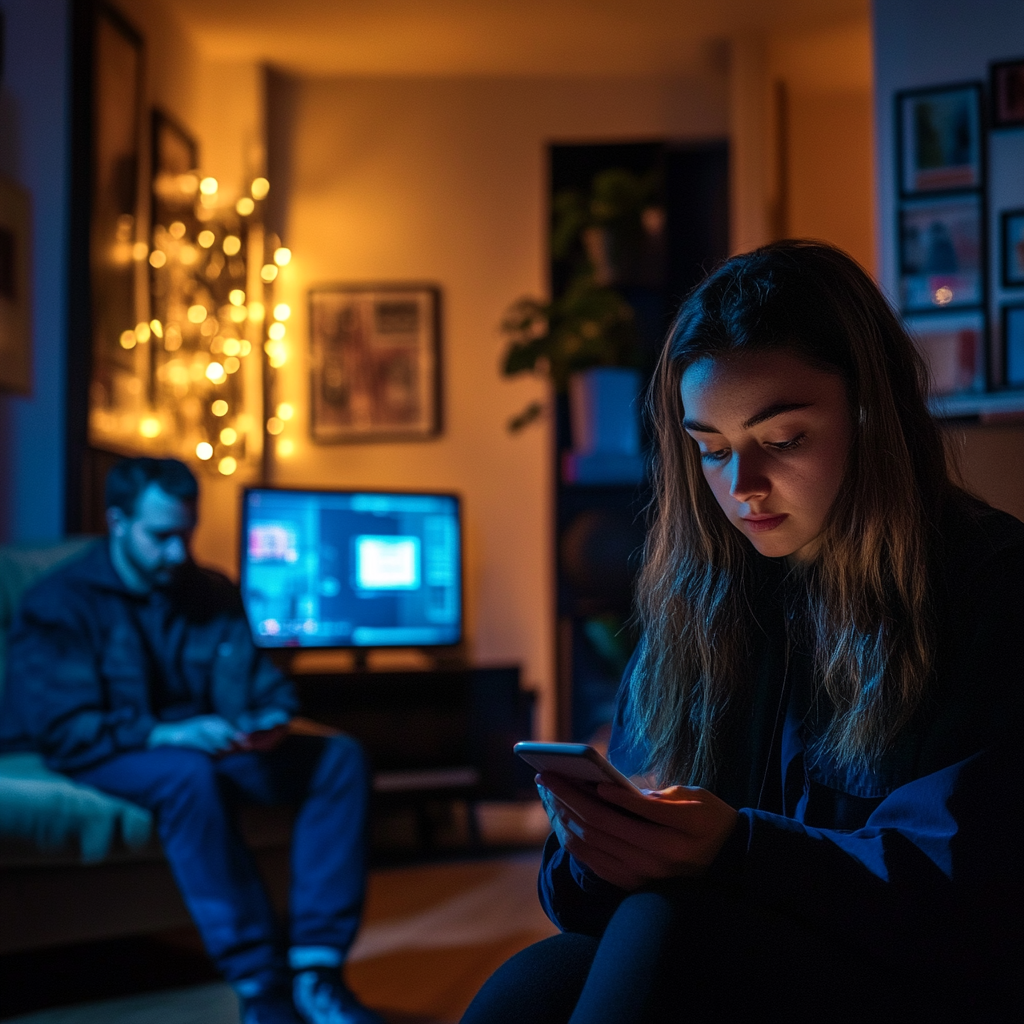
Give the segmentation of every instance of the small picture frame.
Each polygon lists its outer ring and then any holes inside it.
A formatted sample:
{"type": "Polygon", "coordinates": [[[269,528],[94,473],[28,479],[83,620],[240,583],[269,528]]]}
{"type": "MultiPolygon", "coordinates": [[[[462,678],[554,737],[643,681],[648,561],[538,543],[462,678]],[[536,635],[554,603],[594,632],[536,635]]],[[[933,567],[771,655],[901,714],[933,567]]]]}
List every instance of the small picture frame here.
{"type": "Polygon", "coordinates": [[[431,284],[329,285],[310,290],[311,389],[311,430],[314,441],[326,443],[427,439],[440,433],[440,290],[431,284]]]}
{"type": "Polygon", "coordinates": [[[974,82],[955,85],[899,92],[896,98],[897,147],[901,197],[927,193],[967,190],[982,187],[984,176],[983,163],[982,86],[974,82]]]}
{"type": "Polygon", "coordinates": [[[979,310],[927,314],[905,318],[905,323],[928,366],[931,386],[930,394],[934,397],[958,395],[982,392],[986,389],[986,348],[987,326],[985,311],[979,310]]]}
{"type": "Polygon", "coordinates": [[[1000,250],[1001,282],[1003,287],[1010,288],[1024,286],[1024,208],[1002,212],[1001,217],[1001,245],[1000,250]]]}
{"type": "Polygon", "coordinates": [[[983,208],[980,194],[907,200],[899,211],[900,292],[902,309],[909,312],[976,306],[984,302],[983,257],[983,208]]]}
{"type": "Polygon", "coordinates": [[[1001,315],[1003,386],[1010,388],[1024,388],[1024,303],[1003,305],[1001,315]]]}
{"type": "Polygon", "coordinates": [[[996,129],[1019,127],[1024,126],[1024,56],[1017,59],[997,62],[990,65],[990,90],[992,106],[991,128],[996,129]]]}

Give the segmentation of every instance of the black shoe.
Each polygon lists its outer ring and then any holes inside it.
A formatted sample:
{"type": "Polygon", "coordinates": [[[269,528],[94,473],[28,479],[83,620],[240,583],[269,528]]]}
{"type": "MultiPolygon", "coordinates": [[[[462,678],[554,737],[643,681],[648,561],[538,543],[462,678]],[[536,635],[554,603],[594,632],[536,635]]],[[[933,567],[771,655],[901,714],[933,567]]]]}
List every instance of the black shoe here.
{"type": "Polygon", "coordinates": [[[361,1004],[354,994],[343,983],[337,968],[313,968],[295,973],[293,983],[293,1000],[294,1006],[304,1024],[386,1024],[383,1018],[361,1004]]]}
{"type": "Polygon", "coordinates": [[[240,997],[241,1007],[241,1024],[303,1024],[303,1018],[297,1014],[287,990],[283,988],[247,998],[240,997]]]}

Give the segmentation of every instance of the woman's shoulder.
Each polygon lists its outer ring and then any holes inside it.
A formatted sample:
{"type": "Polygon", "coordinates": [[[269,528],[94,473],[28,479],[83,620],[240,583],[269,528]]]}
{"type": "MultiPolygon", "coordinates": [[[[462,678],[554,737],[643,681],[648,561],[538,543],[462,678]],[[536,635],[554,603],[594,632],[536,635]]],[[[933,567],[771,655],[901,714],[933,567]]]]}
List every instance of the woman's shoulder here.
{"type": "Polygon", "coordinates": [[[938,529],[937,567],[953,587],[976,578],[981,583],[988,576],[1008,576],[1024,567],[1024,524],[1014,516],[993,507],[958,488],[947,500],[938,529]]]}

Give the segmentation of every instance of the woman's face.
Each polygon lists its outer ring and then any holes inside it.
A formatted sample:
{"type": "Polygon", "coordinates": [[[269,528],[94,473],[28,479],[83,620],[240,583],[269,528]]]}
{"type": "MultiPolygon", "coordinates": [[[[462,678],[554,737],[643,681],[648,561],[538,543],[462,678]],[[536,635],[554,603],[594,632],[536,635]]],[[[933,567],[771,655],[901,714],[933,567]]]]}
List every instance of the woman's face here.
{"type": "Polygon", "coordinates": [[[809,560],[816,554],[819,535],[843,481],[852,437],[851,414],[842,378],[811,366],[789,351],[775,351],[699,359],[682,374],[681,385],[685,429],[699,447],[704,476],[724,514],[763,556],[809,560]]]}

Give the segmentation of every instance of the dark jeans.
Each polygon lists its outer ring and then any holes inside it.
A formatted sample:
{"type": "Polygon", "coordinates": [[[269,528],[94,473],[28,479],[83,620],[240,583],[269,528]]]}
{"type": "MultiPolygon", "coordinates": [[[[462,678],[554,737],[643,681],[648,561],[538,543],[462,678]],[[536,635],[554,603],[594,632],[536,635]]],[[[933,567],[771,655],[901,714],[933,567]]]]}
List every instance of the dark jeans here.
{"type": "Polygon", "coordinates": [[[218,759],[192,749],[163,747],[120,755],[75,775],[75,779],[153,810],[163,847],[186,904],[212,957],[229,981],[283,970],[283,938],[252,856],[239,835],[232,810],[239,802],[297,806],[291,853],[290,919],[287,939],[290,945],[331,947],[345,954],[358,928],[365,888],[365,828],[369,778],[360,746],[350,737],[290,737],[271,753],[234,753],[218,759]]]}
{"type": "Polygon", "coordinates": [[[821,936],[783,916],[759,910],[724,891],[701,883],[689,883],[657,891],[641,891],[624,899],[600,938],[566,932],[529,947],[508,961],[488,980],[462,1018],[462,1024],[671,1024],[778,1022],[782,1024],[822,1024],[979,1019],[945,1004],[940,994],[821,936]]]}

